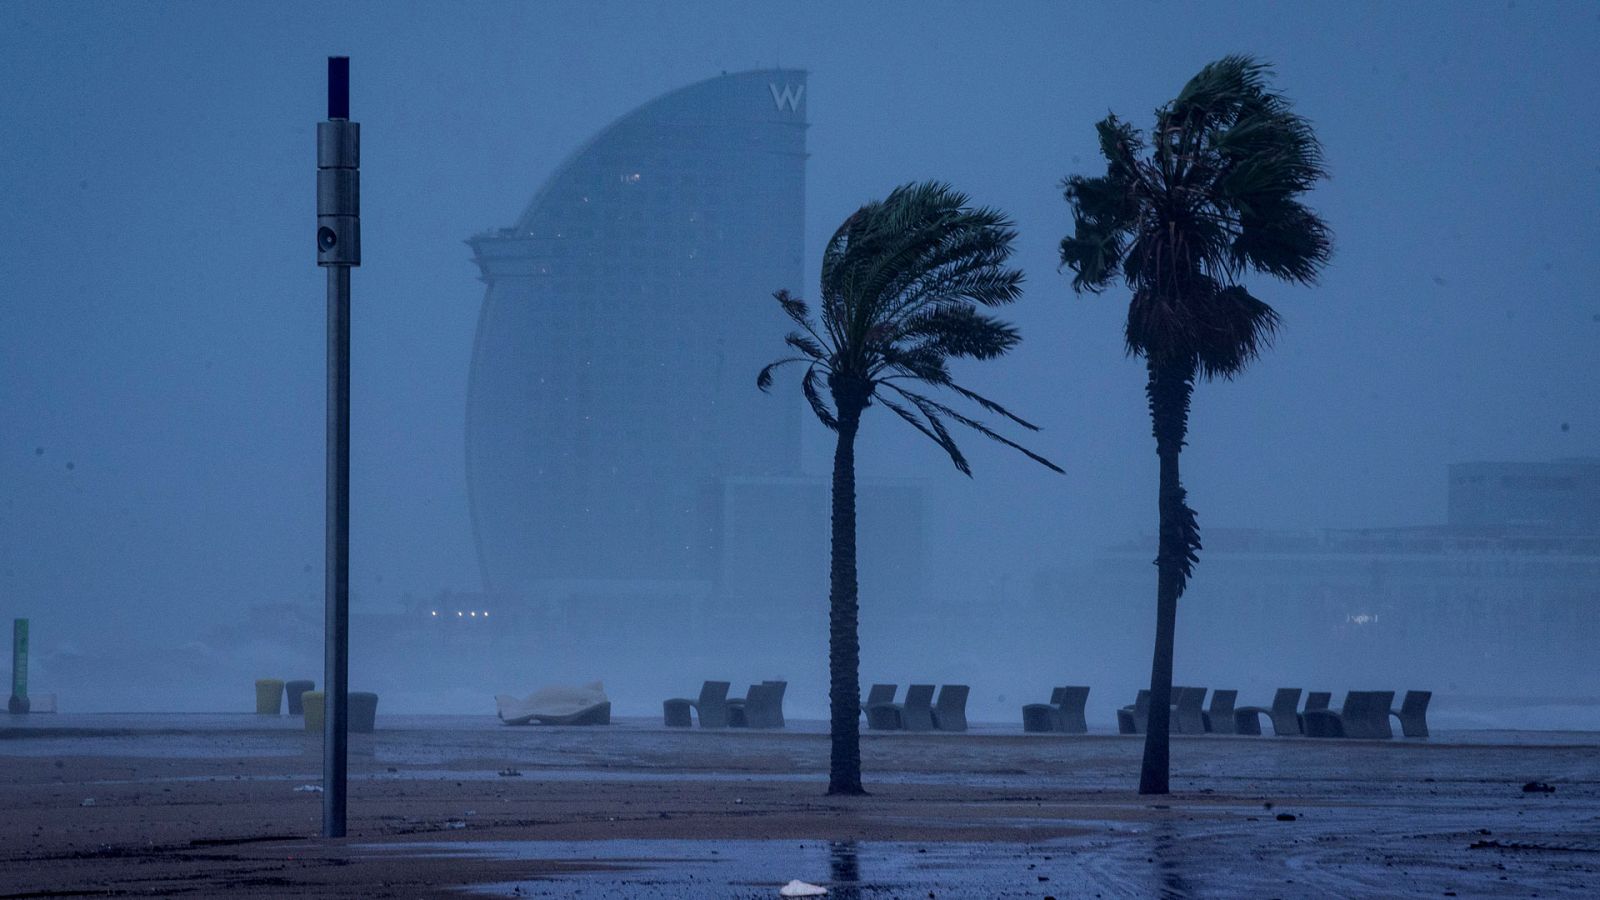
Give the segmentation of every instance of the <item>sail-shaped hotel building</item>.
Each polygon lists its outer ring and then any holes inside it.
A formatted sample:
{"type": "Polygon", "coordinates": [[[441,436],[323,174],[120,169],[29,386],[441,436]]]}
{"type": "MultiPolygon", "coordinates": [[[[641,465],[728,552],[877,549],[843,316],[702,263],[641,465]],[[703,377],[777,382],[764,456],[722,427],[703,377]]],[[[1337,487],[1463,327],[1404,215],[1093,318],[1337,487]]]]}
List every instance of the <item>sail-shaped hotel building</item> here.
{"type": "Polygon", "coordinates": [[[497,594],[543,595],[579,586],[611,585],[610,593],[702,592],[719,575],[723,516],[730,480],[799,474],[799,404],[755,391],[754,375],[781,345],[784,321],[770,295],[776,288],[801,286],[806,152],[806,72],[771,70],[724,75],[666,94],[620,118],[569,157],[540,188],[515,224],[469,240],[486,287],[471,364],[467,424],[468,487],[476,542],[486,589],[497,594]]]}

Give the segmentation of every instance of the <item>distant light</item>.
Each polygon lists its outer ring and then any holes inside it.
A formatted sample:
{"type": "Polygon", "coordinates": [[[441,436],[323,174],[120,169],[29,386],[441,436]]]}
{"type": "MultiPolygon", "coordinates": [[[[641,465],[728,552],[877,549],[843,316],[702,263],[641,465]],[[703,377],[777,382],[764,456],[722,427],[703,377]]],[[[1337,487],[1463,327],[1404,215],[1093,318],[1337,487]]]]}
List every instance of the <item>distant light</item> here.
{"type": "Polygon", "coordinates": [[[471,617],[476,617],[478,612],[474,611],[473,610],[470,614],[471,617]]]}
{"type": "Polygon", "coordinates": [[[463,612],[458,610],[457,615],[459,616],[457,617],[462,617],[464,615],[463,612]]]}
{"type": "Polygon", "coordinates": [[[483,614],[484,618],[489,616],[489,612],[484,610],[483,614]]]}
{"type": "Polygon", "coordinates": [[[435,610],[431,612],[431,615],[435,617],[438,615],[438,612],[435,610]]]}

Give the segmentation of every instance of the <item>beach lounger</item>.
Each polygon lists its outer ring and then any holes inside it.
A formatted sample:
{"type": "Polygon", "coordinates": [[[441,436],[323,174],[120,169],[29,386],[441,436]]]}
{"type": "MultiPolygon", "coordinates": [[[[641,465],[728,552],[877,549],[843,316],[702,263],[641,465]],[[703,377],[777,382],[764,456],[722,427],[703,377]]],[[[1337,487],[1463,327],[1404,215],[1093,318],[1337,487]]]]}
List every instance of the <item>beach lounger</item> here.
{"type": "Polygon", "coordinates": [[[1148,689],[1142,689],[1137,694],[1135,704],[1120,708],[1117,712],[1119,734],[1141,734],[1146,732],[1147,728],[1150,699],[1150,693],[1148,689]]]}
{"type": "Polygon", "coordinates": [[[1429,736],[1426,720],[1426,712],[1431,699],[1431,691],[1406,691],[1400,710],[1390,710],[1390,714],[1399,720],[1405,737],[1413,737],[1424,738],[1429,736]]]}
{"type": "Polygon", "coordinates": [[[1208,689],[1203,687],[1174,687],[1172,694],[1172,732],[1180,734],[1204,734],[1206,730],[1204,722],[1203,702],[1208,689]]]}
{"type": "Polygon", "coordinates": [[[1028,732],[1056,732],[1082,734],[1088,732],[1084,712],[1087,698],[1090,688],[1085,686],[1064,686],[1053,689],[1049,704],[1028,704],[1023,707],[1023,718],[1024,730],[1028,732]]]}
{"type": "Polygon", "coordinates": [[[730,684],[725,681],[705,681],[703,685],[698,700],[675,698],[663,701],[664,720],[667,727],[688,727],[692,726],[691,709],[698,713],[701,728],[723,728],[728,726],[727,695],[730,684]]]}
{"type": "Polygon", "coordinates": [[[1058,706],[1060,718],[1058,730],[1064,733],[1081,734],[1087,733],[1085,709],[1090,686],[1064,686],[1058,706]]]}
{"type": "Polygon", "coordinates": [[[536,723],[546,725],[609,725],[611,705],[600,681],[579,687],[555,686],[543,688],[521,699],[508,695],[496,696],[498,718],[507,725],[527,725],[536,723]]]}
{"type": "Polygon", "coordinates": [[[1302,716],[1304,732],[1308,737],[1344,737],[1360,739],[1390,739],[1393,735],[1389,720],[1394,691],[1350,691],[1347,695],[1343,706],[1337,711],[1329,709],[1308,709],[1302,716]]]}
{"type": "Polygon", "coordinates": [[[1204,726],[1207,732],[1221,734],[1235,734],[1234,706],[1238,690],[1218,690],[1213,692],[1209,709],[1203,713],[1204,726]]]}
{"type": "Polygon", "coordinates": [[[1234,712],[1235,733],[1245,735],[1262,735],[1259,716],[1266,715],[1272,723],[1275,734],[1279,736],[1298,735],[1302,733],[1296,711],[1302,691],[1298,688],[1278,688],[1275,693],[1271,707],[1248,706],[1236,708],[1234,712]]]}
{"type": "Polygon", "coordinates": [[[1306,734],[1304,713],[1329,709],[1332,693],[1321,691],[1308,692],[1304,708],[1297,717],[1300,727],[1300,734],[1306,734]]]}
{"type": "Polygon", "coordinates": [[[760,684],[751,686],[743,699],[727,700],[728,724],[733,727],[745,727],[761,729],[783,728],[785,724],[782,712],[782,699],[788,684],[784,681],[764,681],[760,684]]]}
{"type": "Polygon", "coordinates": [[[752,702],[760,703],[760,685],[753,685],[747,690],[745,698],[727,698],[726,703],[729,727],[747,727],[746,710],[746,704],[752,702]]]}
{"type": "Polygon", "coordinates": [[[932,706],[935,686],[930,684],[914,684],[909,686],[903,703],[884,703],[868,704],[866,711],[869,728],[876,730],[928,731],[933,729],[932,706]]]}
{"type": "Polygon", "coordinates": [[[1340,710],[1346,736],[1350,738],[1388,740],[1393,738],[1393,731],[1390,722],[1390,714],[1395,696],[1395,691],[1370,691],[1364,692],[1364,697],[1357,699],[1355,710],[1350,710],[1350,698],[1347,694],[1345,709],[1340,710]]]}
{"type": "Polygon", "coordinates": [[[863,714],[869,705],[885,703],[892,703],[897,689],[897,685],[891,684],[873,684],[865,701],[860,704],[863,714]]]}
{"type": "Polygon", "coordinates": [[[1022,708],[1023,729],[1027,733],[1044,733],[1057,731],[1059,723],[1059,708],[1066,688],[1057,687],[1052,690],[1049,702],[1025,704],[1022,708]]]}
{"type": "Polygon", "coordinates": [[[932,723],[935,729],[943,731],[964,732],[968,728],[965,710],[970,688],[966,685],[945,685],[940,688],[937,700],[932,710],[932,723]]]}
{"type": "MultiPolygon", "coordinates": [[[[861,713],[867,716],[867,711],[870,707],[893,703],[897,688],[896,684],[883,684],[879,683],[871,685],[867,698],[860,705],[861,713]]],[[[868,728],[875,728],[869,715],[868,716],[868,728]]]]}
{"type": "Polygon", "coordinates": [[[772,689],[768,698],[770,702],[765,708],[760,720],[761,724],[752,727],[773,728],[786,728],[786,722],[783,712],[783,700],[786,692],[787,682],[779,680],[763,682],[772,689]]]}

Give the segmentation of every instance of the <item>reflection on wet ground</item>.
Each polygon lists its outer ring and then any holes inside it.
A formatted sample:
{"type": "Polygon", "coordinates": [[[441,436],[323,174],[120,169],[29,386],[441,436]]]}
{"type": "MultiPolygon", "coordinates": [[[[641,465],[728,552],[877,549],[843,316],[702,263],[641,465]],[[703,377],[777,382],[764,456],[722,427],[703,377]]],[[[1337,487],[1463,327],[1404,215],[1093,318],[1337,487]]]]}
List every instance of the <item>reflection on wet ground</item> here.
{"type": "Polygon", "coordinates": [[[1593,807],[1543,808],[1536,827],[1514,806],[1430,811],[1396,805],[1375,816],[1365,808],[1297,808],[1296,812],[1237,807],[1202,816],[1175,809],[1146,822],[1082,822],[1089,834],[1039,843],[721,840],[498,841],[365,846],[361,853],[453,858],[484,857],[527,863],[529,878],[478,886],[483,895],[519,897],[772,897],[790,878],[824,885],[832,898],[934,897],[939,898],[1067,897],[1188,898],[1227,897],[1591,897],[1600,877],[1600,818],[1593,807]]]}

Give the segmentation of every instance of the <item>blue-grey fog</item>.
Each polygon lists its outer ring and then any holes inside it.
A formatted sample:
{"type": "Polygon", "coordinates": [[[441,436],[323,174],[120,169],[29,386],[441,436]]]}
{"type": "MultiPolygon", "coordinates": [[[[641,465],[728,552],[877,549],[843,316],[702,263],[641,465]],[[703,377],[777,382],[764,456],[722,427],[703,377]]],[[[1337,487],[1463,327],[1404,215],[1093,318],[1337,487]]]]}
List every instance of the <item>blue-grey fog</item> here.
{"type": "Polygon", "coordinates": [[[1093,124],[1112,111],[1141,129],[1207,61],[1242,52],[1272,63],[1272,82],[1316,128],[1331,176],[1305,198],[1333,227],[1335,252],[1318,285],[1253,284],[1284,320],[1275,345],[1237,379],[1197,386],[1183,471],[1205,547],[1179,608],[1176,681],[1238,687],[1242,702],[1267,702],[1274,686],[1431,688],[1446,722],[1596,727],[1600,681],[1590,659],[1600,587],[1600,409],[1593,400],[1600,349],[1600,124],[1591,113],[1600,11],[1584,3],[1352,4],[1316,10],[1260,4],[660,4],[5,4],[0,10],[0,615],[32,620],[32,685],[72,711],[248,709],[253,678],[322,678],[324,295],[314,252],[314,141],[327,55],[351,56],[353,117],[363,125],[363,261],[354,278],[351,541],[352,689],[380,692],[387,711],[488,713],[495,695],[601,680],[620,714],[647,714],[709,679],[789,681],[791,715],[820,719],[827,709],[828,493],[833,437],[809,412],[793,372],[758,393],[756,370],[785,351],[776,289],[814,300],[823,247],[845,216],[905,182],[940,179],[1014,220],[1023,297],[1004,311],[1024,339],[1005,359],[957,367],[961,380],[1041,426],[1026,443],[1065,468],[1059,476],[977,435],[962,441],[974,477],[882,407],[868,408],[858,440],[862,680],[971,683],[973,716],[1006,721],[1057,684],[1091,684],[1090,717],[1104,722],[1148,680],[1155,586],[1156,470],[1142,363],[1125,355],[1126,290],[1078,296],[1058,252],[1073,223],[1061,179],[1105,171],[1093,124]]]}

